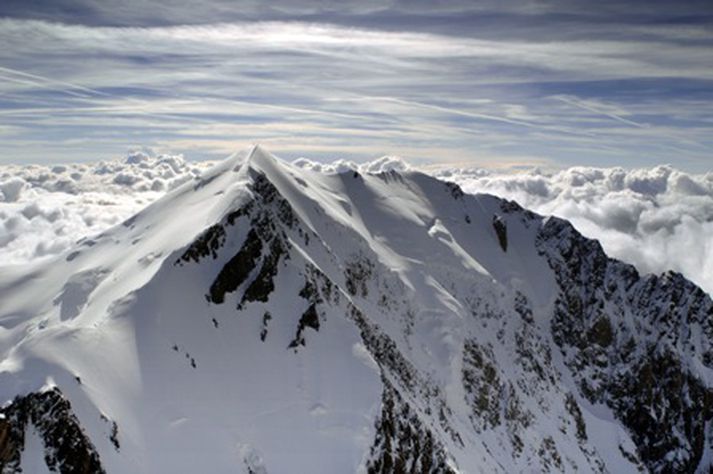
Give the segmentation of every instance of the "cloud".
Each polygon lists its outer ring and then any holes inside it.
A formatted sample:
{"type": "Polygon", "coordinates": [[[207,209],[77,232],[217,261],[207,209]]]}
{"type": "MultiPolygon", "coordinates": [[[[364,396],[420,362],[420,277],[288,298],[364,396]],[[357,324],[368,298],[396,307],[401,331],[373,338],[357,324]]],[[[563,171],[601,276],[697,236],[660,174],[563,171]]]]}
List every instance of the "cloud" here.
{"type": "Polygon", "coordinates": [[[14,202],[18,200],[26,184],[24,180],[20,178],[16,177],[12,177],[7,180],[0,183],[0,195],[3,199],[4,202],[14,202]]]}
{"type": "Polygon", "coordinates": [[[332,174],[335,173],[341,173],[353,170],[359,170],[359,165],[351,161],[345,160],[337,160],[331,163],[323,163],[304,158],[299,158],[291,163],[301,168],[317,172],[332,174]]]}
{"type": "Polygon", "coordinates": [[[64,252],[81,238],[98,233],[123,221],[169,190],[195,177],[209,166],[210,162],[187,162],[181,156],[157,155],[141,151],[133,151],[124,159],[91,163],[48,166],[40,165],[17,166],[13,165],[0,166],[0,265],[25,263],[64,252]]]}
{"type": "Polygon", "coordinates": [[[291,163],[301,168],[313,171],[331,174],[334,173],[342,173],[350,171],[357,171],[367,173],[377,174],[392,171],[406,171],[414,168],[400,157],[396,156],[385,156],[359,164],[346,160],[336,160],[330,163],[323,163],[304,158],[299,158],[291,163]]]}
{"type": "Polygon", "coordinates": [[[359,168],[368,173],[382,173],[392,171],[406,171],[411,168],[401,157],[395,156],[385,156],[364,164],[359,168]]]}
{"type": "MultiPolygon", "coordinates": [[[[97,2],[93,0],[37,0],[29,7],[24,0],[4,0],[2,12],[5,16],[16,18],[29,18],[90,25],[139,26],[214,23],[218,21],[247,21],[259,19],[303,21],[316,19],[354,26],[364,24],[393,28],[407,24],[440,31],[462,27],[464,19],[486,27],[495,20],[530,28],[540,26],[544,20],[557,21],[560,27],[577,29],[577,20],[631,26],[656,24],[670,17],[706,19],[707,0],[684,0],[676,2],[619,2],[612,0],[603,0],[597,3],[597,8],[592,8],[585,2],[574,0],[547,0],[512,2],[488,0],[453,0],[446,2],[435,2],[431,0],[345,0],[337,3],[320,0],[277,0],[267,3],[255,0],[205,0],[198,3],[185,0],[156,0],[147,3],[141,0],[121,0],[109,3],[97,2]],[[478,16],[485,17],[477,23],[478,16]]],[[[675,26],[680,30],[680,19],[675,26]]]]}
{"type": "Polygon", "coordinates": [[[546,215],[555,215],[570,220],[585,236],[599,240],[609,255],[635,265],[640,271],[658,273],[671,269],[680,272],[713,295],[713,173],[701,174],[688,174],[669,166],[659,166],[653,168],[639,169],[576,167],[549,174],[535,170],[517,173],[502,173],[479,169],[444,169],[433,172],[436,176],[456,182],[468,193],[488,193],[514,200],[525,207],[546,215]]]}
{"type": "MultiPolygon", "coordinates": [[[[449,162],[466,160],[484,165],[518,156],[546,157],[558,163],[648,166],[675,159],[681,169],[704,170],[709,164],[713,124],[710,108],[713,42],[700,24],[634,25],[629,30],[610,19],[627,17],[614,7],[608,19],[586,22],[578,16],[592,16],[563,2],[546,2],[532,11],[498,8],[496,3],[471,9],[466,2],[447,6],[391,4],[395,10],[358,14],[348,6],[351,23],[319,1],[296,5],[295,10],[319,12],[309,19],[280,21],[276,8],[266,10],[256,2],[247,5],[271,21],[248,21],[217,15],[221,22],[176,25],[159,21],[149,26],[101,26],[104,22],[73,24],[23,19],[21,14],[0,20],[0,132],[3,136],[0,162],[34,162],[51,159],[65,161],[120,154],[129,143],[144,143],[168,153],[188,153],[214,159],[257,140],[290,159],[305,155],[325,158],[336,149],[344,159],[399,153],[413,163],[438,158],[449,162]],[[449,20],[467,16],[467,22],[446,32],[428,28],[429,15],[438,12],[449,20]],[[558,28],[547,27],[550,15],[559,8],[576,15],[558,28]],[[497,17],[499,29],[487,22],[489,8],[505,18],[497,17]],[[373,15],[395,23],[363,22],[363,15],[373,15]]],[[[208,10],[222,12],[227,4],[215,1],[208,10]]]]}

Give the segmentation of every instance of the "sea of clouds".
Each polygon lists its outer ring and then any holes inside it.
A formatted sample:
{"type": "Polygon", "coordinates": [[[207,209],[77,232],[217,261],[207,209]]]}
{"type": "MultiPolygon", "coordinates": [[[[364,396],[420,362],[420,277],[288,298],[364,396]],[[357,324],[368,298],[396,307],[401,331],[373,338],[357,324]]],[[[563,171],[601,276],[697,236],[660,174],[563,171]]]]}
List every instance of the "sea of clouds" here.
{"type": "MultiPolygon", "coordinates": [[[[531,170],[516,172],[477,168],[439,168],[426,171],[442,179],[457,182],[467,193],[488,193],[511,199],[541,214],[554,215],[570,220],[585,236],[598,239],[609,255],[635,265],[641,272],[679,271],[713,295],[713,173],[698,175],[684,173],[670,166],[660,166],[648,169],[575,167],[552,173],[531,170]]],[[[137,150],[119,160],[56,166],[0,166],[0,264],[20,264],[62,253],[82,237],[99,232],[122,221],[168,191],[202,173],[213,163],[189,161],[180,156],[157,155],[137,150]]],[[[327,164],[301,159],[293,163],[301,167],[327,173],[356,169],[362,172],[377,172],[408,169],[409,165],[395,157],[384,157],[362,164],[342,160],[327,164]]]]}
{"type": "Polygon", "coordinates": [[[70,248],[80,238],[98,233],[121,222],[170,190],[202,173],[212,163],[187,161],[182,156],[156,155],[142,151],[134,151],[122,159],[89,163],[46,166],[42,165],[0,165],[0,264],[20,264],[59,254],[70,248]]]}

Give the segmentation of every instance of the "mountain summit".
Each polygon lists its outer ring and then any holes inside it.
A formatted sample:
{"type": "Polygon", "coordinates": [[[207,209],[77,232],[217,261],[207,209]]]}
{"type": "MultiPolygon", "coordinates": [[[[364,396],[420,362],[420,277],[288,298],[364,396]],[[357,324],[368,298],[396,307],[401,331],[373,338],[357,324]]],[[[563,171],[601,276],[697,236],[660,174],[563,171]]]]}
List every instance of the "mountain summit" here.
{"type": "Polygon", "coordinates": [[[597,242],[585,239],[566,221],[536,215],[509,201],[486,195],[466,195],[456,186],[413,171],[324,174],[295,168],[256,147],[232,156],[192,182],[186,183],[116,228],[79,242],[71,252],[49,263],[1,269],[0,278],[0,472],[158,473],[163,472],[325,473],[626,472],[708,472],[713,463],[713,302],[704,292],[678,274],[640,276],[633,267],[608,258],[597,242]]]}

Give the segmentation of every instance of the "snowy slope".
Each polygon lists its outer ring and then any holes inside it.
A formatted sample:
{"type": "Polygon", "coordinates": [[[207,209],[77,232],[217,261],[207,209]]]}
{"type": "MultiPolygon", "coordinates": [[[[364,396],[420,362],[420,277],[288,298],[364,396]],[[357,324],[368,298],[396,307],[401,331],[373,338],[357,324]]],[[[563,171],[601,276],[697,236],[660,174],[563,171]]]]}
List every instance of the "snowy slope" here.
{"type": "Polygon", "coordinates": [[[44,446],[49,466],[68,472],[325,472],[627,472],[707,469],[712,462],[711,405],[713,401],[713,304],[703,292],[676,274],[640,277],[633,268],[607,258],[595,242],[584,239],[564,221],[539,217],[510,202],[486,195],[466,196],[457,187],[416,172],[324,174],[292,167],[258,147],[232,156],[192,182],[184,184],[121,225],[82,243],[56,261],[0,270],[0,403],[0,463],[3,473],[38,464],[30,458],[44,446]]]}

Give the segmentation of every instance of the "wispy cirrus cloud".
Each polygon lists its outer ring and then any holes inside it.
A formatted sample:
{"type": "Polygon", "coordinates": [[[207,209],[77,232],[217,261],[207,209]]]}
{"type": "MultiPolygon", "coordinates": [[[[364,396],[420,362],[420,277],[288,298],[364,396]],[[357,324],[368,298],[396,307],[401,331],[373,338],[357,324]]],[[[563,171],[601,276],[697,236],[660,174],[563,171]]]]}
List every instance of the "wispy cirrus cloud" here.
{"type": "Polygon", "coordinates": [[[574,164],[622,164],[633,167],[672,161],[684,169],[705,170],[710,164],[713,115],[710,104],[713,93],[713,42],[700,22],[679,22],[677,27],[659,22],[637,23],[613,5],[595,15],[568,2],[546,2],[513,9],[485,3],[478,8],[459,3],[439,8],[420,2],[408,8],[396,1],[384,7],[348,5],[337,11],[312,2],[266,7],[247,2],[239,19],[225,2],[196,6],[195,20],[176,25],[184,11],[158,3],[148,6],[142,23],[134,19],[131,0],[117,6],[115,22],[108,21],[108,9],[99,6],[69,22],[61,4],[39,8],[40,14],[23,14],[20,5],[9,2],[0,30],[0,124],[5,130],[0,161],[75,160],[120,153],[130,144],[150,145],[203,158],[216,157],[257,140],[288,156],[307,154],[328,159],[338,142],[342,155],[354,159],[408,152],[411,160],[490,162],[528,155],[560,166],[574,164]],[[499,33],[485,23],[488,17],[502,25],[499,33]],[[438,17],[452,26],[450,32],[438,27],[438,17]],[[621,22],[630,21],[631,31],[622,31],[621,22]],[[554,20],[560,28],[546,29],[554,20]],[[48,14],[61,22],[45,21],[48,14]]]}

